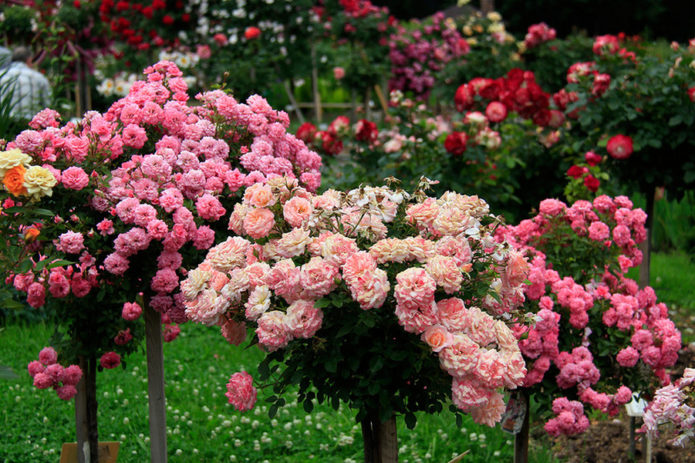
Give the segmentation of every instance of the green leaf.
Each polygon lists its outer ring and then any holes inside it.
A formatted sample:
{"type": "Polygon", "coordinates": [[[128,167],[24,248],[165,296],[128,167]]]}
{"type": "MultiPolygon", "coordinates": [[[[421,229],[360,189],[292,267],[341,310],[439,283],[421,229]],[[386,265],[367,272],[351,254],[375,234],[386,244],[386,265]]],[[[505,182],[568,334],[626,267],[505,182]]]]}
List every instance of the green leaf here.
{"type": "Polygon", "coordinates": [[[268,415],[271,419],[275,417],[278,411],[279,407],[277,403],[275,403],[269,408],[268,415]]]}
{"type": "Polygon", "coordinates": [[[74,262],[66,260],[60,259],[61,260],[54,261],[47,265],[46,264],[46,269],[50,269],[58,267],[70,265],[74,264],[74,262]]]}
{"type": "Polygon", "coordinates": [[[682,115],[680,114],[676,114],[670,118],[668,122],[669,127],[670,126],[674,126],[680,124],[682,121],[682,115]]]}
{"type": "Polygon", "coordinates": [[[303,402],[303,407],[305,412],[307,413],[311,413],[313,410],[314,406],[312,401],[311,400],[307,400],[303,402]]]}
{"type": "Polygon", "coordinates": [[[417,422],[417,420],[416,416],[412,413],[406,413],[404,418],[408,429],[414,429],[415,426],[417,422]]]}
{"type": "Polygon", "coordinates": [[[11,367],[3,365],[0,365],[0,379],[9,380],[14,380],[19,379],[19,376],[13,371],[11,367]]]}

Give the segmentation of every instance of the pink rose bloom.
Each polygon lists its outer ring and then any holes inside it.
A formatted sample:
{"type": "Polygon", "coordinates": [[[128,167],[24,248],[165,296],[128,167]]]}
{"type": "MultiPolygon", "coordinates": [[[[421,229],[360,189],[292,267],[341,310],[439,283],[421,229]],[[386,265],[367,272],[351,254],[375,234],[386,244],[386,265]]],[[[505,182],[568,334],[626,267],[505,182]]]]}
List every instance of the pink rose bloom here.
{"type": "Polygon", "coordinates": [[[632,392],[629,388],[625,386],[621,386],[617,391],[613,399],[616,405],[622,405],[627,403],[632,400],[632,392]]]}
{"type": "Polygon", "coordinates": [[[125,128],[122,133],[122,140],[124,145],[130,147],[137,149],[142,148],[147,140],[147,137],[145,129],[135,124],[128,124],[125,128]]]}
{"type": "Polygon", "coordinates": [[[552,216],[556,216],[565,210],[567,206],[562,202],[555,199],[546,199],[540,202],[539,208],[539,212],[542,214],[552,216]]]}
{"type": "Polygon", "coordinates": [[[291,335],[287,330],[285,323],[285,313],[278,311],[270,311],[262,314],[258,320],[258,327],[256,333],[259,339],[259,343],[269,352],[285,347],[291,339],[291,335]]]}
{"type": "Polygon", "coordinates": [[[610,156],[618,160],[624,160],[630,157],[633,152],[633,143],[631,137],[619,134],[610,138],[607,143],[606,148],[610,156]]]}
{"type": "Polygon", "coordinates": [[[204,219],[213,222],[218,220],[227,212],[218,199],[211,195],[206,193],[196,201],[196,209],[199,216],[204,219]]]}
{"type": "Polygon", "coordinates": [[[439,352],[446,347],[448,347],[453,341],[453,336],[443,325],[432,325],[425,330],[421,335],[421,339],[431,347],[434,352],[439,352]]]}
{"type": "Polygon", "coordinates": [[[103,354],[100,359],[100,364],[103,368],[108,369],[112,369],[117,367],[121,364],[121,359],[120,355],[115,352],[111,351],[103,354]]]}
{"type": "Polygon", "coordinates": [[[127,271],[129,266],[129,260],[125,257],[117,253],[113,253],[108,255],[104,261],[104,265],[107,271],[115,275],[121,275],[127,271]]]}
{"type": "Polygon", "coordinates": [[[57,388],[56,392],[59,398],[66,401],[72,399],[77,393],[77,388],[73,385],[64,385],[57,388]]]}
{"type": "Polygon", "coordinates": [[[193,244],[196,249],[201,250],[209,249],[214,243],[215,237],[215,232],[208,225],[203,225],[198,228],[193,238],[193,244]]]}
{"type": "Polygon", "coordinates": [[[82,168],[74,166],[66,169],[62,172],[62,176],[61,180],[64,186],[69,189],[76,190],[81,190],[89,184],[89,178],[82,168]]]}
{"type": "Polygon", "coordinates": [[[179,189],[173,188],[168,188],[162,192],[159,198],[159,204],[166,212],[170,213],[174,211],[183,205],[183,196],[179,189]]]}
{"type": "Polygon", "coordinates": [[[309,262],[301,266],[300,283],[303,292],[301,296],[311,299],[316,300],[330,293],[336,286],[335,279],[340,277],[338,268],[319,257],[312,257],[309,262]]]}
{"type": "Polygon", "coordinates": [[[506,408],[506,405],[501,394],[493,391],[487,403],[480,407],[475,408],[471,411],[471,415],[474,421],[479,424],[483,424],[492,427],[501,420],[506,408]]]}
{"type": "Polygon", "coordinates": [[[155,220],[157,216],[157,212],[155,208],[148,204],[141,204],[134,208],[133,215],[133,221],[136,225],[141,227],[146,228],[151,221],[155,220]]]}
{"type": "Polygon", "coordinates": [[[504,380],[505,367],[499,355],[495,350],[482,349],[478,352],[476,368],[473,369],[473,373],[480,383],[486,387],[491,388],[497,388],[503,386],[504,380]]]}
{"type": "Polygon", "coordinates": [[[51,377],[54,384],[57,384],[63,381],[63,375],[64,367],[59,364],[55,363],[55,364],[50,365],[45,369],[43,373],[51,377]]]}
{"type": "Polygon", "coordinates": [[[464,411],[470,411],[472,408],[484,406],[488,401],[494,392],[480,385],[474,380],[467,378],[459,378],[455,377],[452,382],[452,402],[460,409],[464,411]]]}
{"type": "Polygon", "coordinates": [[[240,345],[246,338],[247,332],[245,323],[239,323],[232,320],[226,320],[221,326],[221,331],[224,338],[231,344],[236,345],[240,345]]]}
{"type": "Polygon", "coordinates": [[[45,288],[43,284],[36,282],[31,283],[27,289],[27,302],[30,306],[34,308],[38,308],[43,306],[45,302],[45,288]]]}
{"type": "Polygon", "coordinates": [[[472,371],[477,365],[477,358],[480,348],[473,340],[464,334],[455,334],[453,340],[450,345],[442,349],[439,353],[440,364],[444,370],[452,376],[457,377],[463,377],[472,371]]]}
{"type": "Polygon", "coordinates": [[[70,365],[64,369],[63,374],[63,385],[72,385],[74,386],[78,384],[82,376],[82,372],[81,368],[77,365],[70,365]]]}
{"type": "Polygon", "coordinates": [[[311,215],[313,211],[311,203],[307,199],[296,196],[286,202],[283,207],[283,215],[288,224],[293,227],[300,227],[311,215]]]}
{"type": "Polygon", "coordinates": [[[595,241],[603,241],[607,239],[610,235],[610,230],[608,226],[604,223],[599,221],[596,221],[591,224],[588,229],[589,233],[589,238],[595,241]]]}
{"type": "Polygon", "coordinates": [[[500,122],[504,120],[507,116],[507,108],[502,102],[494,101],[489,103],[486,109],[485,114],[491,122],[500,122]]]}
{"type": "Polygon", "coordinates": [[[293,337],[306,339],[311,337],[320,329],[323,318],[323,313],[320,308],[315,308],[313,301],[305,300],[299,300],[289,305],[285,318],[285,325],[288,331],[293,337]]]}
{"type": "Polygon", "coordinates": [[[515,287],[521,285],[528,275],[531,266],[520,252],[513,250],[509,252],[504,275],[504,282],[510,287],[515,287]]]}
{"type": "Polygon", "coordinates": [[[243,221],[243,228],[245,233],[254,239],[259,239],[267,236],[275,225],[274,215],[273,212],[265,208],[260,208],[258,209],[254,209],[247,213],[243,221]]]}
{"type": "Polygon", "coordinates": [[[333,69],[333,73],[334,77],[336,80],[340,80],[344,78],[345,74],[345,72],[344,68],[335,66],[333,69]]]}
{"type": "Polygon", "coordinates": [[[122,318],[128,321],[133,321],[139,318],[142,313],[142,308],[136,303],[125,302],[123,306],[122,313],[122,318]]]}
{"type": "Polygon", "coordinates": [[[170,293],[179,287],[179,280],[178,276],[174,270],[168,268],[164,268],[157,271],[151,282],[151,288],[155,291],[163,293],[170,293]]]}
{"type": "Polygon", "coordinates": [[[58,355],[56,351],[51,347],[44,347],[39,354],[39,361],[44,365],[48,366],[56,363],[58,355]]]}
{"type": "Polygon", "coordinates": [[[33,385],[39,389],[46,389],[52,387],[54,383],[53,379],[48,375],[44,373],[38,373],[34,376],[33,385]]]}
{"type": "Polygon", "coordinates": [[[56,249],[62,252],[69,254],[77,254],[84,249],[84,238],[82,234],[78,232],[69,231],[61,234],[58,238],[58,244],[56,245],[56,249]]]}
{"type": "Polygon", "coordinates": [[[29,373],[32,378],[37,374],[39,373],[43,373],[45,369],[45,366],[40,362],[36,360],[30,362],[27,367],[29,373]]]}
{"type": "Polygon", "coordinates": [[[237,372],[231,376],[227,385],[227,391],[225,394],[231,404],[238,410],[243,412],[252,409],[255,404],[257,395],[257,391],[253,386],[253,378],[246,372],[237,372]]]}
{"type": "Polygon", "coordinates": [[[451,257],[438,255],[431,258],[426,264],[425,269],[434,280],[438,286],[444,289],[447,294],[451,294],[456,292],[460,289],[463,278],[462,272],[458,267],[455,260],[451,257]]]}

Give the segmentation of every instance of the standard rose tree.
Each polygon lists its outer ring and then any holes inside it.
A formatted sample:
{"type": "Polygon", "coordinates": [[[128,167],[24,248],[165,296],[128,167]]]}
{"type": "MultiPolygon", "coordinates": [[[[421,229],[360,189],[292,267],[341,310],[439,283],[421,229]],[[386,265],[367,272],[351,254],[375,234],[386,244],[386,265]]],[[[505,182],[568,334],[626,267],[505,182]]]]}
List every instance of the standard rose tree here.
{"type": "Polygon", "coordinates": [[[667,306],[658,302],[654,290],[649,287],[639,289],[637,284],[626,276],[627,269],[641,264],[642,254],[636,245],[646,238],[645,228],[646,214],[623,195],[615,198],[600,195],[592,202],[580,200],[569,206],[553,198],[541,202],[538,215],[515,226],[502,229],[497,237],[506,240],[531,260],[531,267],[524,285],[525,309],[536,314],[536,323],[530,327],[513,327],[529,369],[522,386],[540,402],[540,415],[546,420],[552,411],[555,416],[546,421],[545,430],[552,435],[580,433],[587,429],[589,422],[585,414],[585,405],[612,416],[618,413],[620,406],[632,400],[632,393],[651,393],[658,385],[670,382],[666,369],[675,364],[681,344],[681,335],[669,318],[667,306]]]}
{"type": "MultiPolygon", "coordinates": [[[[1,221],[8,251],[2,255],[22,263],[5,267],[16,290],[27,293],[27,301],[36,308],[46,303],[54,304],[65,335],[57,350],[68,363],[82,358],[86,382],[95,388],[95,368],[118,367],[123,356],[134,350],[143,334],[142,319],[153,313],[157,333],[159,316],[167,326],[164,338],[171,341],[179,331],[175,324],[186,321],[182,296],[178,289],[184,266],[199,260],[216,241],[215,233],[226,229],[222,219],[238,200],[237,192],[244,187],[279,176],[291,177],[311,192],[320,185],[320,158],[286,130],[290,122],[286,113],[273,110],[263,98],[254,95],[242,104],[221,90],[198,95],[196,104],[188,104],[187,86],[178,68],[171,62],[160,62],[144,70],[148,80],[135,82],[126,97],[114,103],[104,115],[90,110],[81,121],[60,125],[57,112],[47,109],[36,115],[31,123],[32,130],[22,131],[0,156],[4,188],[7,193],[1,221]]],[[[96,429],[96,399],[92,393],[93,420],[96,429]]]]}
{"type": "MultiPolygon", "coordinates": [[[[365,187],[344,193],[331,190],[316,196],[289,179],[277,179],[247,188],[243,201],[234,207],[228,226],[237,235],[210,249],[206,258],[181,285],[187,316],[198,323],[221,326],[222,334],[234,345],[243,342],[247,326],[255,329],[253,340],[268,354],[258,367],[262,382],[273,376],[272,415],[277,411],[289,386],[299,384],[298,398],[310,412],[314,401],[330,401],[336,408],[341,400],[357,411],[357,419],[362,422],[367,455],[386,443],[377,438],[395,415],[403,414],[409,426],[415,425],[415,411],[438,412],[451,399],[455,412],[469,412],[477,422],[494,425],[504,412],[503,390],[519,386],[526,371],[515,337],[505,321],[523,301],[521,287],[528,269],[527,261],[505,244],[496,244],[492,234],[499,223],[481,198],[449,192],[438,198],[426,197],[422,190],[411,196],[399,189],[365,187]]],[[[249,410],[257,396],[248,373],[234,373],[227,387],[229,400],[240,410],[249,410]]]]}

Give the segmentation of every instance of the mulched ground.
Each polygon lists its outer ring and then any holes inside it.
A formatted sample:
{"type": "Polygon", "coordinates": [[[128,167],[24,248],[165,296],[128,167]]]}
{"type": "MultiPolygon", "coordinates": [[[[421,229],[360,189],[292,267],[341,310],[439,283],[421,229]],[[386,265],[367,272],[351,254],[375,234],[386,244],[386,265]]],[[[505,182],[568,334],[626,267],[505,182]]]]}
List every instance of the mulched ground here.
{"type": "MultiPolygon", "coordinates": [[[[587,432],[577,436],[561,437],[553,440],[553,453],[564,462],[571,463],[626,463],[631,461],[644,462],[645,457],[642,438],[635,444],[635,460],[628,459],[629,419],[626,415],[620,420],[602,421],[593,423],[587,432]]],[[[660,463],[695,463],[695,446],[692,442],[686,448],[674,447],[668,443],[669,437],[664,431],[661,436],[654,442],[652,448],[653,462],[660,463]]],[[[682,350],[679,356],[679,360],[672,372],[673,379],[681,376],[685,367],[695,368],[695,345],[692,344],[682,350]]]]}

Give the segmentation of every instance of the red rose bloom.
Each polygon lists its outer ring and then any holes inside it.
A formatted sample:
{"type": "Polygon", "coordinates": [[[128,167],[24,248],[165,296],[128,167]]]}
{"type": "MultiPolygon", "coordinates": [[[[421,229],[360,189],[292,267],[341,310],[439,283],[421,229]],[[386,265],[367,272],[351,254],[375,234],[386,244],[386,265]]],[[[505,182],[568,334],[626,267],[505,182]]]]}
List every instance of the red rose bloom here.
{"type": "Polygon", "coordinates": [[[375,123],[364,119],[360,119],[355,125],[355,138],[359,141],[367,142],[372,143],[376,140],[378,135],[378,131],[377,127],[375,123]]]}
{"type": "Polygon", "coordinates": [[[692,87],[688,89],[688,94],[691,101],[691,102],[695,102],[695,87],[692,87]]]}
{"type": "Polygon", "coordinates": [[[602,157],[592,151],[588,151],[585,155],[585,161],[591,166],[595,166],[599,164],[602,160],[602,157]]]}
{"type": "Polygon", "coordinates": [[[576,165],[572,165],[567,171],[567,175],[570,177],[577,179],[581,177],[584,174],[585,170],[581,167],[576,165]]]}
{"type": "Polygon", "coordinates": [[[316,133],[317,129],[315,125],[309,122],[306,122],[299,126],[296,133],[296,137],[301,140],[308,144],[310,144],[314,140],[316,133]]]}
{"type": "Polygon", "coordinates": [[[444,144],[445,149],[452,155],[459,156],[463,154],[466,150],[467,135],[463,132],[451,132],[446,138],[444,144]]]}
{"type": "Polygon", "coordinates": [[[251,40],[256,38],[261,35],[261,30],[256,27],[252,26],[245,29],[244,36],[247,40],[251,40]]]}
{"type": "Polygon", "coordinates": [[[473,91],[468,84],[462,84],[457,90],[454,98],[455,104],[457,111],[461,112],[472,107],[474,102],[474,95],[473,91]]]}
{"type": "Polygon", "coordinates": [[[115,352],[107,352],[102,355],[100,359],[100,364],[103,368],[107,369],[111,369],[115,368],[120,365],[121,361],[120,355],[115,352]]]}
{"type": "Polygon", "coordinates": [[[174,23],[174,18],[171,16],[167,14],[162,18],[162,22],[166,25],[170,25],[174,23]]]}
{"type": "Polygon", "coordinates": [[[597,191],[600,184],[600,181],[592,175],[588,175],[588,176],[584,178],[584,184],[591,192],[595,192],[597,191]]]}
{"type": "Polygon", "coordinates": [[[606,148],[610,156],[614,158],[620,160],[628,159],[633,152],[633,143],[631,137],[619,134],[610,138],[607,144],[606,148]]]}

